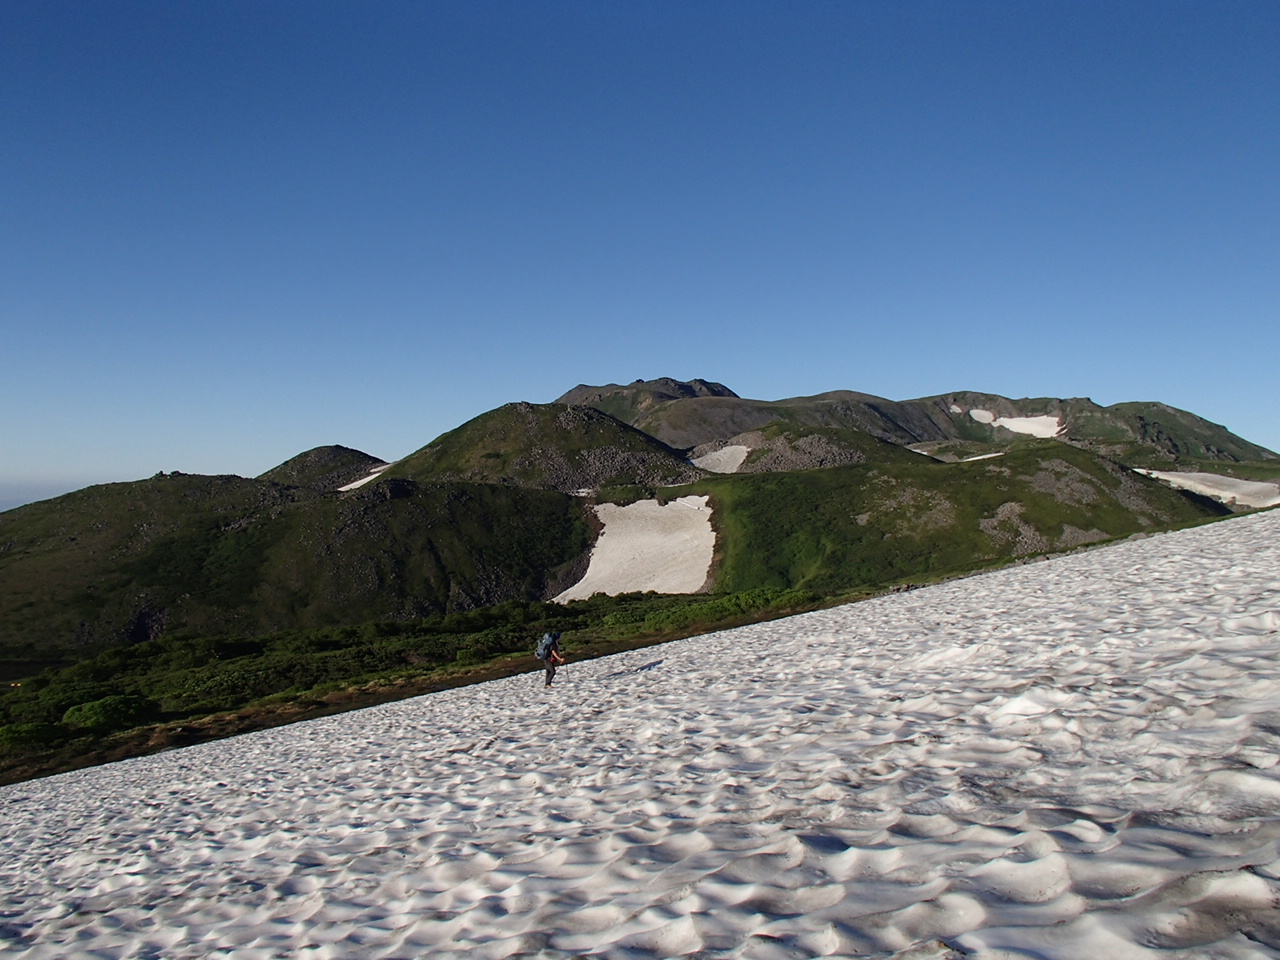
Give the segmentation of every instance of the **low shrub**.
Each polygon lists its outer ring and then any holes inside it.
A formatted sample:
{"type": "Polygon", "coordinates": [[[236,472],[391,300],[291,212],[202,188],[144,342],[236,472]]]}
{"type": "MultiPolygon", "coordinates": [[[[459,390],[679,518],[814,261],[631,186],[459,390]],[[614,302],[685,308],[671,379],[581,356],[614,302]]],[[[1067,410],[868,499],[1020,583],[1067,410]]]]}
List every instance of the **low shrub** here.
{"type": "Polygon", "coordinates": [[[66,739],[67,731],[61,726],[49,723],[32,722],[30,723],[16,723],[0,726],[0,749],[11,750],[29,750],[52,746],[66,739]]]}
{"type": "Polygon", "coordinates": [[[129,694],[118,694],[68,708],[62,719],[63,725],[69,728],[101,733],[129,729],[155,719],[158,712],[156,704],[148,698],[129,694]]]}

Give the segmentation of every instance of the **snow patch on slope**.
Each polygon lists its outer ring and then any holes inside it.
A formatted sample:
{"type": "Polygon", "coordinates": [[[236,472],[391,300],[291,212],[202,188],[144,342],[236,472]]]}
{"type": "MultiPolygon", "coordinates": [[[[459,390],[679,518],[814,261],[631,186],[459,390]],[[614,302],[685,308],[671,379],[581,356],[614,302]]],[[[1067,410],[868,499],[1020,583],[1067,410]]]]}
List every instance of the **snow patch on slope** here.
{"type": "Polygon", "coordinates": [[[1164,481],[1178,488],[1213,498],[1225,503],[1235,503],[1242,506],[1260,508],[1280,506],[1280,483],[1245,480],[1216,474],[1200,472],[1171,472],[1140,469],[1135,471],[1164,481]]]}
{"type": "Polygon", "coordinates": [[[695,466],[710,472],[725,474],[736,473],[750,452],[750,448],[742,445],[730,445],[703,455],[691,461],[695,466]]]}
{"type": "Polygon", "coordinates": [[[1053,438],[1061,432],[1063,426],[1060,418],[1052,416],[1018,417],[998,417],[991,411],[976,408],[968,411],[970,417],[978,422],[1004,428],[1014,432],[1041,438],[1053,438]]]}
{"type": "Polygon", "coordinates": [[[558,602],[588,598],[597,593],[616,595],[622,593],[651,591],[674,594],[690,594],[700,589],[706,581],[713,556],[715,534],[710,524],[711,510],[708,496],[685,496],[664,504],[654,500],[643,500],[624,506],[608,503],[596,505],[595,512],[605,526],[592,551],[587,572],[581,581],[554,598],[558,602]]]}
{"type": "Polygon", "coordinates": [[[371,469],[371,472],[366,476],[338,488],[338,492],[344,492],[356,489],[376,479],[392,466],[394,466],[394,462],[390,462],[381,464],[371,469]]]}

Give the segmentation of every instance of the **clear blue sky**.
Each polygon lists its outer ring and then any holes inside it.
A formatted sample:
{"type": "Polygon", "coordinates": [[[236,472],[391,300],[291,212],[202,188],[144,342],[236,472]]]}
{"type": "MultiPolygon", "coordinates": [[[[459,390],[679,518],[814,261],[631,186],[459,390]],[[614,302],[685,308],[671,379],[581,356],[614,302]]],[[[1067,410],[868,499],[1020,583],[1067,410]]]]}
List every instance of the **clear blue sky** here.
{"type": "Polygon", "coordinates": [[[159,470],[255,475],[312,446],[338,442],[395,460],[476,414],[512,400],[550,401],[577,383],[705,377],[762,400],[850,388],[901,399],[967,388],[1019,396],[1091,396],[1100,403],[1157,399],[1194,411],[1270,448],[1280,448],[1276,369],[1280,324],[1280,2],[844,0],[840,2],[373,2],[5,0],[0,22],[0,508],[96,482],[147,477],[159,470]]]}

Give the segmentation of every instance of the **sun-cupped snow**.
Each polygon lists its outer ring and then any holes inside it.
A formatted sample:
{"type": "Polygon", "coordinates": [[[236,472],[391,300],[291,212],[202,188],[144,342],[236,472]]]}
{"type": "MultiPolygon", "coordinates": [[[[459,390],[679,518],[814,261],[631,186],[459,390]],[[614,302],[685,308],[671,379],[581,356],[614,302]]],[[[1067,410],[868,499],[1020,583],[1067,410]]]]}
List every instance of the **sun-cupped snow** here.
{"type": "Polygon", "coordinates": [[[569,665],[549,689],[538,672],[0,789],[0,954],[35,960],[70,957],[191,959],[211,957],[440,958],[830,957],[995,958],[1276,958],[1280,949],[1280,512],[1254,514],[808,614],[569,665]]]}
{"type": "Polygon", "coordinates": [[[1053,416],[1017,417],[998,417],[991,411],[976,408],[968,411],[970,417],[978,422],[1004,428],[1014,432],[1047,439],[1057,436],[1063,430],[1060,418],[1053,416]]]}
{"type": "Polygon", "coordinates": [[[1162,480],[1176,487],[1226,502],[1254,508],[1266,508],[1280,506],[1280,483],[1264,481],[1253,481],[1204,472],[1172,472],[1140,469],[1136,472],[1162,480]]]}
{"type": "Polygon", "coordinates": [[[355,481],[337,488],[341,492],[351,491],[358,488],[376,479],[380,476],[387,470],[395,464],[393,463],[384,463],[372,468],[370,472],[365,476],[355,481]]]}
{"type": "Polygon", "coordinates": [[[710,524],[711,510],[708,496],[684,496],[662,504],[655,500],[643,500],[624,506],[607,503],[596,505],[595,510],[604,527],[592,550],[587,571],[582,579],[554,599],[559,602],[587,598],[597,593],[612,595],[653,590],[660,593],[687,594],[697,592],[705,584],[713,557],[715,533],[710,524]]]}
{"type": "Polygon", "coordinates": [[[750,448],[743,445],[730,445],[708,453],[690,461],[696,466],[707,471],[716,473],[729,474],[737,472],[750,452],[750,448]]]}

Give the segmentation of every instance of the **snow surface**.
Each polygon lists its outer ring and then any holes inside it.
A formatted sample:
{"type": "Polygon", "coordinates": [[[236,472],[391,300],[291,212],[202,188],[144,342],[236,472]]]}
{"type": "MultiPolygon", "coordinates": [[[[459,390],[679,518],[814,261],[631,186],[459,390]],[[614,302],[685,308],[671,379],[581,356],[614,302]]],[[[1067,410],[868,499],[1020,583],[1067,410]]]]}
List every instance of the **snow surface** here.
{"type": "Polygon", "coordinates": [[[1053,438],[1061,432],[1062,426],[1060,418],[1052,416],[1020,417],[997,417],[993,412],[981,409],[973,409],[969,411],[969,416],[976,421],[1007,429],[1013,432],[1025,434],[1040,438],[1053,438]]]}
{"type": "Polygon", "coordinates": [[[387,470],[395,464],[393,463],[384,463],[374,467],[368,475],[348,484],[337,488],[339,492],[344,492],[356,489],[368,483],[382,475],[387,470]]]}
{"type": "Polygon", "coordinates": [[[730,445],[706,454],[691,461],[695,466],[711,472],[726,474],[737,472],[750,452],[750,448],[743,445],[730,445]]]}
{"type": "Polygon", "coordinates": [[[1149,470],[1136,471],[1164,481],[1176,487],[1227,502],[1235,502],[1243,506],[1258,508],[1280,506],[1280,485],[1274,482],[1252,481],[1203,472],[1170,472],[1149,470]]]}
{"type": "Polygon", "coordinates": [[[0,789],[0,955],[27,958],[534,958],[971,956],[986,960],[1126,960],[1280,957],[1280,512],[1261,513],[841,607],[567,666],[552,689],[525,675],[0,789]]]}
{"type": "Polygon", "coordinates": [[[587,572],[581,580],[554,599],[559,602],[588,598],[597,593],[612,595],[653,590],[660,593],[687,594],[696,592],[705,584],[713,557],[715,534],[710,524],[711,510],[708,496],[685,496],[661,505],[657,500],[641,500],[626,506],[605,503],[595,506],[595,512],[605,526],[593,548],[587,572]]]}

